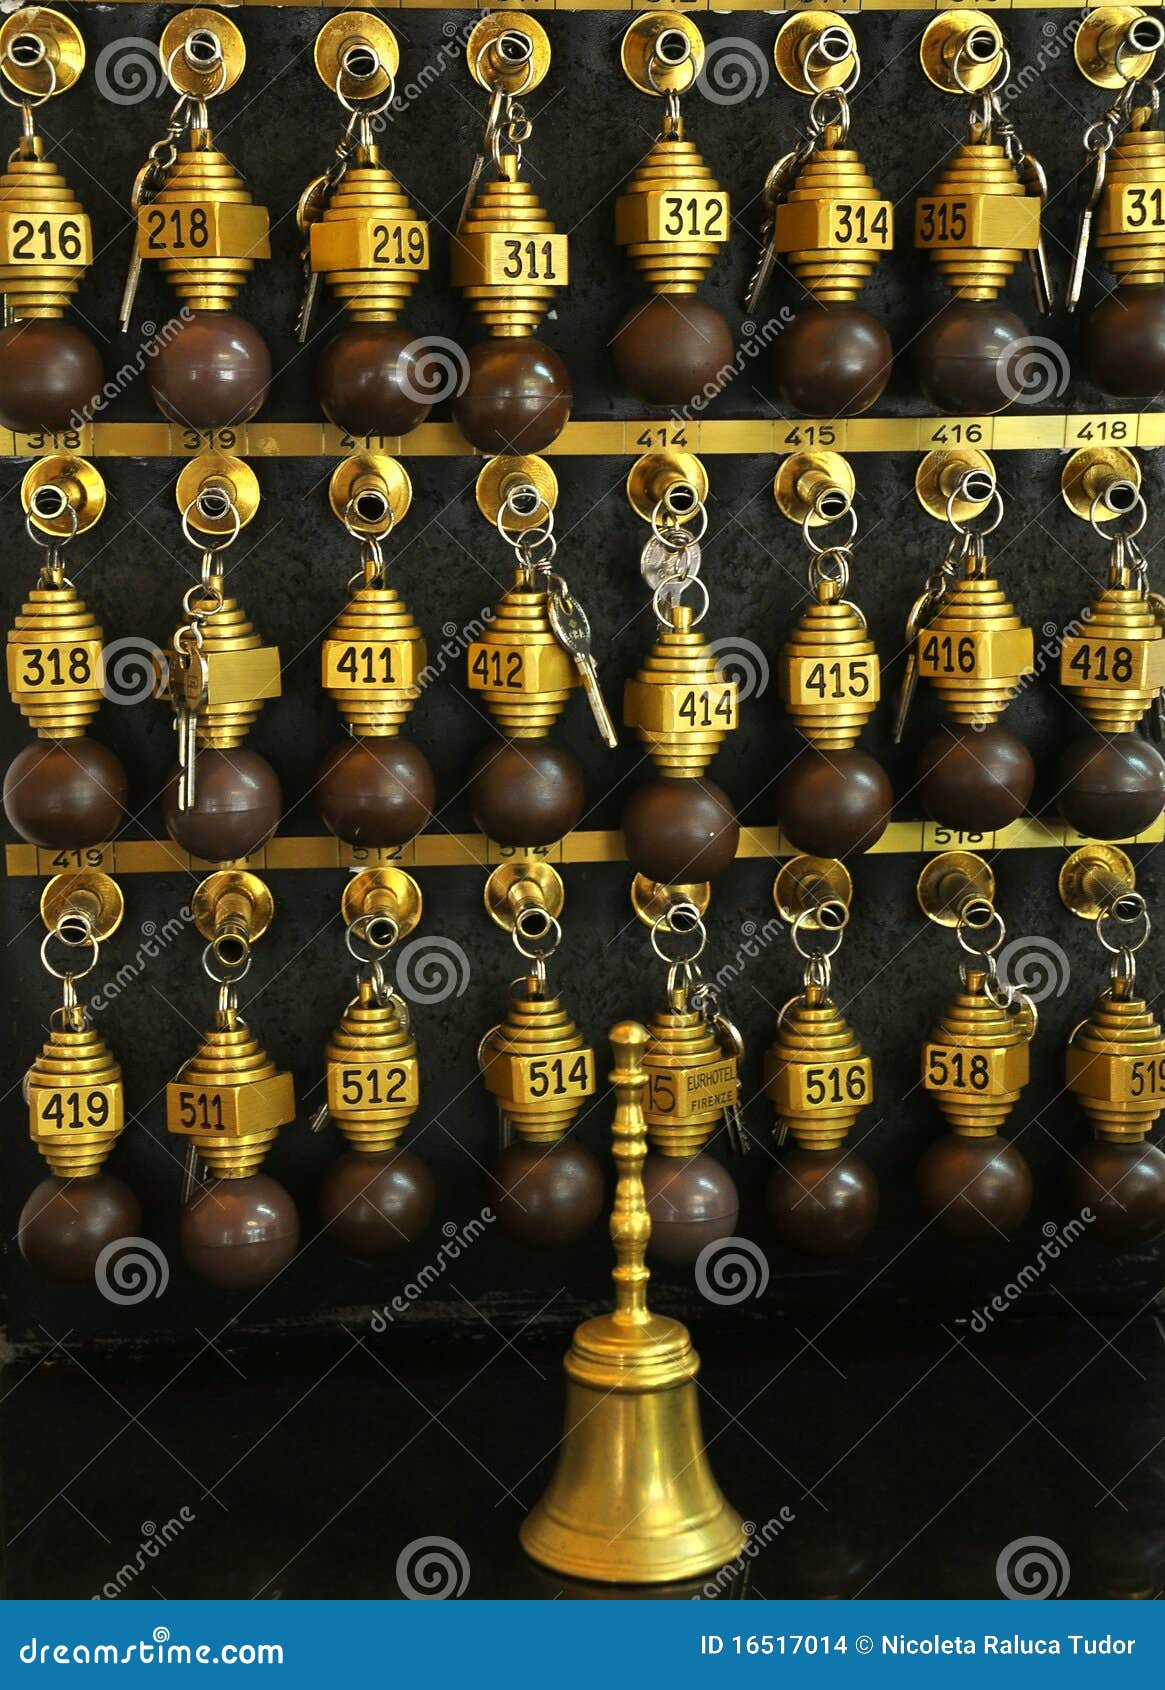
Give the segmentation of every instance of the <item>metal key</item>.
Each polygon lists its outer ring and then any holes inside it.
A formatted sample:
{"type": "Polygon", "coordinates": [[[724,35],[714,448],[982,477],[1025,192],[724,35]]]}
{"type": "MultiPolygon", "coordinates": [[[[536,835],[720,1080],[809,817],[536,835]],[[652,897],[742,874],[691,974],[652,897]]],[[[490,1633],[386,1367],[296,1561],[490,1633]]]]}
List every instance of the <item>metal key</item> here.
{"type": "Polygon", "coordinates": [[[591,632],[589,622],[580,605],[568,596],[553,592],[548,598],[548,615],[555,637],[572,658],[579,672],[595,722],[606,745],[613,750],[617,745],[617,734],[603,698],[591,649],[591,632]]]}
{"type": "Polygon", "coordinates": [[[640,563],[641,576],[654,593],[666,583],[683,583],[699,575],[702,561],[700,544],[693,540],[681,548],[674,549],[654,534],[646,542],[641,554],[640,563]]]}
{"type": "Polygon", "coordinates": [[[207,663],[199,646],[193,645],[187,651],[186,643],[177,636],[169,662],[169,687],[178,739],[178,750],[180,771],[177,792],[178,807],[181,812],[193,808],[195,799],[195,769],[197,745],[196,738],[199,713],[207,701],[208,681],[207,663]]]}
{"type": "Polygon", "coordinates": [[[812,143],[804,143],[782,156],[771,168],[765,183],[764,192],[767,214],[761,233],[762,251],[750,281],[745,304],[746,316],[753,317],[767,287],[777,260],[775,243],[777,208],[805,159],[813,150],[812,143]]]}
{"type": "Polygon", "coordinates": [[[933,594],[929,590],[922,594],[911,608],[906,627],[907,656],[901,684],[892,735],[893,743],[900,744],[917,685],[918,675],[918,637],[921,629],[929,617],[933,602],[933,594]]]}
{"type": "Polygon", "coordinates": [[[1078,217],[1076,235],[1065,298],[1066,310],[1073,312],[1080,301],[1089,249],[1093,219],[1101,198],[1107,173],[1107,152],[1100,149],[1096,154],[1091,188],[1087,199],[1082,202],[1078,217]]]}
{"type": "MultiPolygon", "coordinates": [[[[1034,248],[1028,249],[1027,260],[1031,274],[1038,315],[1045,316],[1051,312],[1054,295],[1042,231],[1034,248]]],[[[1017,166],[1017,174],[1029,196],[1038,199],[1042,214],[1047,198],[1047,182],[1042,166],[1031,154],[1024,152],[1017,166]]]]}
{"type": "MultiPolygon", "coordinates": [[[[739,1030],[723,1011],[717,1010],[711,1018],[711,1028],[722,1048],[738,1061],[743,1057],[745,1048],[743,1038],[739,1030]]],[[[723,1115],[730,1145],[735,1153],[743,1156],[749,1152],[750,1142],[745,1132],[742,1113],[739,1102],[739,1088],[741,1083],[737,1080],[738,1098],[724,1108],[723,1115]]]]}

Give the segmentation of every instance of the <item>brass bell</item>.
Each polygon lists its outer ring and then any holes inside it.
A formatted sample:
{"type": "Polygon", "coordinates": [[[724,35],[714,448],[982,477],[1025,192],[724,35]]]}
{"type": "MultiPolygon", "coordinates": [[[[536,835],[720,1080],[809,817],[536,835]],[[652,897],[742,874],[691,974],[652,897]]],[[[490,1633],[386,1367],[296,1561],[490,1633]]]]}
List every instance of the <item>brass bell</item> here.
{"type": "Polygon", "coordinates": [[[730,1564],[747,1540],[740,1518],[723,1497],[711,1471],[703,1443],[695,1378],[699,1363],[686,1329],[677,1321],[651,1313],[645,1300],[649,1273],[644,1260],[651,1229],[641,1177],[647,1145],[642,1100],[647,1081],[644,1059],[649,1035],[643,1026],[629,1021],[611,1029],[616,1102],[612,1151],[620,1174],[609,1228],[616,1255],[614,1311],[579,1325],[566,1360],[567,1394],[565,1426],[556,1471],[545,1493],[520,1530],[523,1548],[533,1559],[566,1576],[615,1583],[665,1584],[730,1564]]]}

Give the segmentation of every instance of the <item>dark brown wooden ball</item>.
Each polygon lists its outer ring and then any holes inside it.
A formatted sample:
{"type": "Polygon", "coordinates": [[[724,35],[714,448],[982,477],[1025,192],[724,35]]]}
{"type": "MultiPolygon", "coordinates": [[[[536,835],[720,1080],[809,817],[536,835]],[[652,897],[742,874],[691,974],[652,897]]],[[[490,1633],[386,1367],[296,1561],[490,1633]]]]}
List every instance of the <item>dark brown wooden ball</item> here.
{"type": "Polygon", "coordinates": [[[104,1172],[84,1178],[65,1180],[52,1175],[38,1184],[25,1202],[18,1223],[18,1243],[22,1256],[34,1269],[55,1280],[77,1283],[92,1279],[101,1250],[120,1239],[138,1236],[141,1228],[141,1207],[133,1191],[121,1180],[104,1172]]]}
{"type": "Polygon", "coordinates": [[[321,407],[332,424],[354,435],[404,435],[428,417],[432,401],[426,397],[426,371],[418,356],[425,344],[396,324],[353,322],[327,343],[317,369],[317,391],[321,407]]]}
{"type": "Polygon", "coordinates": [[[324,1227],[341,1248],[362,1259],[377,1260],[415,1241],[424,1231],[432,1216],[436,1194],[435,1182],[426,1164],[410,1151],[401,1149],[386,1155],[369,1155],[354,1150],[340,1156],[327,1170],[320,1187],[320,1209],[324,1227]]]}
{"type": "Polygon", "coordinates": [[[981,729],[943,726],[924,746],[919,761],[919,799],[925,811],[934,821],[960,831],[992,831],[1008,826],[1025,812],[1034,786],[1035,766],[1031,753],[1019,738],[997,725],[981,729]]]}
{"type": "Polygon", "coordinates": [[[877,1180],[869,1166],[855,1153],[844,1151],[811,1151],[795,1147],[787,1149],[768,1180],[765,1197],[767,1210],[780,1239],[792,1247],[813,1255],[830,1256],[853,1252],[865,1241],[877,1218],[880,1200],[877,1180]]]}
{"type": "Polygon", "coordinates": [[[541,1248],[572,1247],[592,1229],[603,1207],[604,1187],[602,1172],[594,1156],[581,1144],[569,1138],[554,1145],[529,1145],[517,1139],[501,1152],[490,1177],[490,1195],[503,1231],[520,1242],[541,1248]]]}
{"type": "Polygon", "coordinates": [[[623,810],[622,825],[628,858],[635,870],[652,880],[670,885],[712,880],[734,861],[739,837],[739,825],[730,799],[719,786],[705,779],[680,779],[662,778],[636,788],[623,810]]]}
{"type": "Polygon", "coordinates": [[[576,757],[567,749],[550,741],[520,740],[488,744],[478,755],[470,772],[469,797],[475,825],[490,839],[505,846],[544,845],[559,841],[576,826],[582,814],[586,798],[582,769],[576,757]]]}
{"type": "Polygon", "coordinates": [[[216,1180],[194,1192],[181,1217],[180,1240],[184,1257],[194,1273],[222,1289],[245,1290],[259,1288],[274,1279],[294,1257],[300,1237],[299,1215],[291,1197],[281,1183],[261,1173],[244,1178],[216,1180]]]}
{"type": "Polygon", "coordinates": [[[1027,1163],[1018,1150],[999,1135],[976,1138],[950,1133],[936,1140],[924,1154],[916,1171],[917,1190],[922,1207],[944,1233],[965,1242],[985,1243],[1016,1232],[1028,1214],[1032,1198],[1032,1179],[1027,1163]]]}
{"type": "Polygon", "coordinates": [[[1053,777],[1060,813],[1079,833],[1102,839],[1128,838],[1153,825],[1165,805],[1165,761],[1157,748],[1135,733],[1107,737],[1091,732],[1070,743],[1057,761],[1053,777]]]}
{"type": "Polygon", "coordinates": [[[149,367],[149,385],[155,402],[166,418],[187,428],[200,431],[238,426],[256,415],[264,402],[272,377],[271,355],[263,338],[251,323],[232,312],[195,311],[172,337],[159,345],[149,367]]]}
{"type": "Polygon", "coordinates": [[[726,385],[725,371],[734,365],[735,349],[732,331],[719,310],[695,296],[658,294],[631,309],[618,326],[611,347],[618,378],[631,393],[650,406],[674,408],[710,399],[726,385]]]}
{"type": "Polygon", "coordinates": [[[678,1266],[694,1262],[707,1244],[734,1235],[739,1213],[739,1196],[732,1175],[712,1156],[702,1153],[686,1158],[651,1154],[644,1160],[643,1177],[647,1206],[652,1225],[649,1249],[653,1258],[678,1266]]]}
{"type": "Polygon", "coordinates": [[[163,816],[168,835],[191,855],[210,862],[229,862],[257,851],[275,831],[282,813],[282,793],[277,775],[265,758],[244,746],[228,750],[200,749],[195,762],[195,806],[182,812],[178,807],[178,770],[173,771],[163,795],[163,816]]]}
{"type": "Polygon", "coordinates": [[[431,767],[421,751],[411,742],[398,738],[350,739],[331,749],[321,765],[315,794],[321,818],[332,833],[350,844],[380,847],[406,844],[430,822],[436,795],[435,782],[431,767]]]}
{"type": "Polygon", "coordinates": [[[541,452],[559,436],[569,419],[572,400],[570,375],[558,354],[535,339],[497,338],[478,343],[469,354],[469,379],[452,404],[452,415],[465,438],[483,453],[525,454],[541,452]]]}
{"type": "Polygon", "coordinates": [[[64,741],[38,740],[23,749],[11,763],[4,777],[3,801],[5,813],[12,827],[27,841],[48,849],[75,849],[111,841],[122,824],[128,789],[127,775],[117,756],[98,742],[84,737],[64,741]]]}
{"type": "Polygon", "coordinates": [[[981,302],[953,299],[925,326],[914,345],[915,374],[925,395],[938,409],[955,414],[989,414],[1002,410],[1017,397],[1012,368],[1016,343],[1030,339],[1028,328],[1017,315],[998,302],[981,302]]]}
{"type": "Polygon", "coordinates": [[[0,422],[7,428],[26,432],[45,430],[55,432],[78,427],[90,420],[103,383],[102,359],[87,335],[68,321],[49,319],[31,319],[14,323],[0,332],[0,422]]]}
{"type": "Polygon", "coordinates": [[[1146,1243],[1165,1230],[1165,1151],[1150,1143],[1113,1143],[1095,1139],[1078,1150],[1068,1172],[1069,1183],[1073,1204],[1080,1209],[1089,1208],[1093,1217],[1088,1233],[1113,1247],[1127,1248],[1146,1243]]]}
{"type": "Polygon", "coordinates": [[[821,753],[809,747],[782,773],[776,788],[776,809],[779,826],[796,849],[820,856],[840,858],[869,850],[886,829],[894,802],[892,787],[884,769],[873,757],[857,749],[821,753]]]}
{"type": "Polygon", "coordinates": [[[879,319],[856,305],[813,306],[801,310],[771,345],[771,368],[782,400],[803,413],[820,418],[862,414],[877,402],[891,375],[893,349],[888,333],[879,319]]]}
{"type": "Polygon", "coordinates": [[[1090,377],[1104,392],[1117,397],[1155,397],[1165,389],[1165,287],[1158,284],[1119,285],[1092,311],[1082,333],[1082,352],[1090,377]]]}

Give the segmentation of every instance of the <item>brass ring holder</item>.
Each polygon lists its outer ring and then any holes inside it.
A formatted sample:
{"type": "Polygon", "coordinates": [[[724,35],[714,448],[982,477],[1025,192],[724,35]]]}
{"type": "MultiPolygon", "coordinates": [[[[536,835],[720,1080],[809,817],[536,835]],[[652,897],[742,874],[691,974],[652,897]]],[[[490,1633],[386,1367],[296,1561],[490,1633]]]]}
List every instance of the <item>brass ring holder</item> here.
{"type": "Polygon", "coordinates": [[[853,888],[852,877],[842,861],[802,854],[782,864],[773,884],[773,902],[780,915],[790,925],[800,922],[802,926],[811,930],[835,930],[846,923],[835,916],[839,906],[847,915],[852,902],[853,888]]]}
{"type": "Polygon", "coordinates": [[[1124,6],[1101,6],[1086,13],[1073,40],[1073,53],[1078,71],[1095,86],[1115,91],[1144,77],[1165,40],[1165,32],[1158,18],[1136,7],[1124,6]]]}
{"type": "Polygon", "coordinates": [[[1091,842],[1074,851],[1062,864],[1058,878],[1058,892],[1064,907],[1078,917],[1094,922],[1106,911],[1118,908],[1123,897],[1135,892],[1135,871],[1132,861],[1124,851],[1108,843],[1091,842]]]}
{"type": "Polygon", "coordinates": [[[630,899],[635,916],[646,926],[653,928],[662,921],[666,922],[670,911],[681,904],[691,905],[702,918],[709,907],[711,898],[711,882],[681,883],[671,884],[654,881],[641,874],[635,874],[630,891],[630,899]]]}
{"type": "Polygon", "coordinates": [[[71,921],[83,929],[85,936],[99,942],[109,938],[120,926],[124,913],[124,897],[118,884],[113,878],[101,871],[86,869],[62,873],[49,880],[42,891],[39,908],[44,925],[50,933],[63,932],[70,943],[67,930],[71,921]]]}
{"type": "Polygon", "coordinates": [[[66,454],[51,454],[35,461],[26,472],[21,482],[20,496],[23,509],[34,527],[46,536],[66,540],[93,527],[105,510],[106,492],[103,476],[89,461],[66,454]]]}
{"type": "Polygon", "coordinates": [[[857,60],[856,38],[848,19],[835,13],[813,9],[790,15],[778,31],[773,50],[775,67],[783,82],[791,89],[801,94],[811,96],[843,87],[853,75],[857,60]],[[815,66],[812,78],[808,71],[808,50],[816,39],[826,35],[837,36],[839,48],[843,37],[848,44],[847,50],[838,56],[831,55],[815,66]]]}
{"type": "Polygon", "coordinates": [[[782,515],[800,527],[807,521],[812,528],[837,520],[852,503],[856,488],[854,472],[847,459],[839,453],[831,451],[810,451],[791,454],[782,461],[773,483],[773,496],[782,515]]]}
{"type": "Polygon", "coordinates": [[[225,870],[206,876],[196,887],[190,906],[197,931],[210,945],[219,963],[232,968],[245,961],[251,947],[267,930],[274,915],[274,900],[269,888],[261,878],[247,871],[225,870]]]}
{"type": "Polygon", "coordinates": [[[992,460],[986,453],[973,448],[960,446],[955,448],[939,448],[928,452],[919,464],[915,478],[915,491],[920,503],[929,515],[942,522],[965,522],[984,510],[994,496],[997,480],[992,460]],[[982,483],[973,482],[974,496],[955,496],[968,476],[985,478],[982,483]],[[984,489],[982,498],[977,495],[980,484],[984,489]]]}
{"type": "Polygon", "coordinates": [[[697,80],[704,61],[704,42],[701,32],[688,14],[671,11],[661,11],[643,15],[633,21],[624,33],[620,53],[622,67],[629,80],[641,93],[657,97],[687,92],[697,80]],[[669,38],[682,38],[686,46],[686,54],[680,58],[668,52],[669,38]]]}
{"type": "Polygon", "coordinates": [[[1109,507],[1105,499],[1111,492],[1115,500],[1122,489],[1140,490],[1142,467],[1133,453],[1119,446],[1100,445],[1078,449],[1069,457],[1062,471],[1061,486],[1063,498],[1074,514],[1086,522],[1116,520],[1134,506],[1135,499],[1130,497],[1109,507]],[[1108,512],[1107,518],[1099,512],[1101,506],[1108,512]]]}
{"type": "Polygon", "coordinates": [[[470,72],[478,84],[492,93],[500,91],[516,96],[530,92],[539,86],[548,72],[551,56],[550,41],[541,23],[535,18],[520,11],[498,11],[488,14],[475,25],[466,44],[466,55],[470,72]],[[529,43],[529,54],[516,62],[507,62],[507,43],[514,37],[524,37],[529,43]]]}
{"type": "Polygon", "coordinates": [[[245,41],[237,26],[220,11],[196,6],[178,13],[166,25],[159,41],[159,55],[169,80],[176,91],[199,100],[206,100],[228,91],[237,81],[245,67],[246,57],[245,41]],[[210,57],[208,53],[211,43],[217,44],[217,55],[210,57]]]}
{"type": "Polygon", "coordinates": [[[317,35],[313,54],[316,71],[326,87],[349,98],[368,100],[377,98],[389,90],[398,71],[400,55],[397,39],[392,29],[383,20],[371,13],[359,11],[345,11],[329,18],[317,35]],[[367,55],[370,67],[366,76],[353,72],[349,64],[362,52],[367,55]],[[345,77],[352,77],[353,86],[348,90],[342,87],[345,77]]]}
{"type": "MultiPolygon", "coordinates": [[[[495,525],[509,495],[515,487],[525,484],[533,487],[546,507],[553,511],[558,499],[558,483],[554,472],[545,459],[532,455],[498,455],[487,460],[477,477],[475,492],[478,507],[491,525],[495,525]]],[[[542,519],[536,509],[525,515],[511,510],[507,515],[506,527],[513,532],[540,525],[542,519]]]]}
{"type": "Polygon", "coordinates": [[[179,474],[175,489],[176,501],[180,512],[184,512],[190,528],[200,534],[212,537],[233,536],[253,519],[261,500],[258,479],[249,464],[237,457],[216,452],[204,452],[191,459],[179,474]],[[221,503],[221,513],[215,507],[221,503]]]}
{"type": "Polygon", "coordinates": [[[1004,54],[1002,34],[994,17],[982,12],[966,9],[953,9],[936,15],[924,32],[920,44],[920,59],[924,73],[933,85],[949,94],[974,94],[988,87],[1000,70],[1004,54]]]}
{"type": "Polygon", "coordinates": [[[347,928],[363,921],[367,936],[372,944],[383,949],[412,933],[419,923],[423,910],[422,894],[416,881],[404,871],[393,866],[358,872],[346,882],[341,899],[341,913],[347,928]],[[376,929],[377,920],[387,924],[381,933],[376,929]]]}
{"type": "Polygon", "coordinates": [[[969,903],[980,901],[989,905],[994,905],[995,883],[993,872],[985,860],[975,853],[952,851],[939,854],[928,860],[919,875],[916,888],[919,905],[929,920],[941,926],[953,928],[958,926],[969,903]]]}
{"type": "Polygon", "coordinates": [[[355,453],[339,462],[330,479],[328,493],[331,511],[356,534],[370,538],[382,537],[402,520],[410,508],[413,490],[411,480],[403,464],[391,456],[371,453],[355,453]]]}
{"type": "Polygon", "coordinates": [[[709,489],[708,474],[701,460],[689,452],[672,449],[645,454],[633,464],[627,476],[626,491],[629,502],[638,516],[650,523],[660,503],[666,503],[670,515],[680,523],[695,514],[698,505],[705,503],[709,489]],[[674,497],[676,489],[688,488],[692,495],[688,511],[670,502],[669,496],[674,497]]]}
{"type": "Polygon", "coordinates": [[[68,90],[77,82],[85,66],[86,54],[83,36],[72,20],[50,8],[27,5],[12,13],[0,28],[0,64],[4,78],[20,93],[32,99],[43,99],[68,90]]]}
{"type": "Polygon", "coordinates": [[[517,858],[506,862],[493,869],[486,882],[484,890],[484,906],[491,920],[506,932],[513,933],[522,919],[531,911],[539,911],[551,922],[561,915],[565,900],[564,882],[553,865],[540,859],[517,858]]]}

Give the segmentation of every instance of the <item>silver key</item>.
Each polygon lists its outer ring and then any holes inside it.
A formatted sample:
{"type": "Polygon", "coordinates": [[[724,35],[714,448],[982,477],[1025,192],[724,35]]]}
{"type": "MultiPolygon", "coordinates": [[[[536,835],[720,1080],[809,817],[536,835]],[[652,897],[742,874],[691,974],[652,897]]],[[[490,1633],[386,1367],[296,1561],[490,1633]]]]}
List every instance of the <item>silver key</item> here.
{"type": "MultiPolygon", "coordinates": [[[[673,549],[653,534],[646,543],[641,554],[640,567],[642,577],[654,593],[667,584],[675,582],[675,587],[699,575],[702,561],[701,547],[693,540],[681,549],[673,549]]],[[[665,593],[669,605],[673,600],[665,593]]]]}
{"type": "MultiPolygon", "coordinates": [[[[1053,302],[1053,291],[1042,231],[1035,247],[1028,250],[1027,259],[1032,278],[1037,312],[1042,316],[1049,315],[1053,302]]],[[[1030,153],[1023,153],[1017,168],[1017,174],[1029,196],[1039,200],[1042,215],[1047,198],[1047,184],[1044,172],[1038,161],[1030,153]]]]}
{"type": "Polygon", "coordinates": [[[178,809],[183,812],[193,808],[195,799],[195,770],[197,747],[196,738],[199,714],[207,699],[208,673],[206,661],[200,649],[194,646],[189,652],[176,645],[169,659],[169,687],[178,739],[178,750],[180,771],[177,791],[178,809]]]}
{"type": "Polygon", "coordinates": [[[314,315],[318,299],[320,279],[319,272],[309,271],[296,322],[296,338],[299,345],[304,345],[307,340],[311,322],[314,315]]]}
{"type": "Polygon", "coordinates": [[[1102,194],[1107,172],[1107,153],[1102,149],[1096,152],[1092,183],[1087,200],[1082,202],[1078,217],[1076,235],[1064,304],[1069,312],[1074,311],[1080,300],[1088,254],[1094,215],[1102,194]]]}
{"type": "Polygon", "coordinates": [[[617,746],[617,734],[603,698],[591,649],[591,632],[589,622],[582,608],[574,600],[552,592],[548,601],[548,613],[552,629],[559,642],[572,658],[579,672],[595,722],[605,743],[612,749],[617,746]]]}

